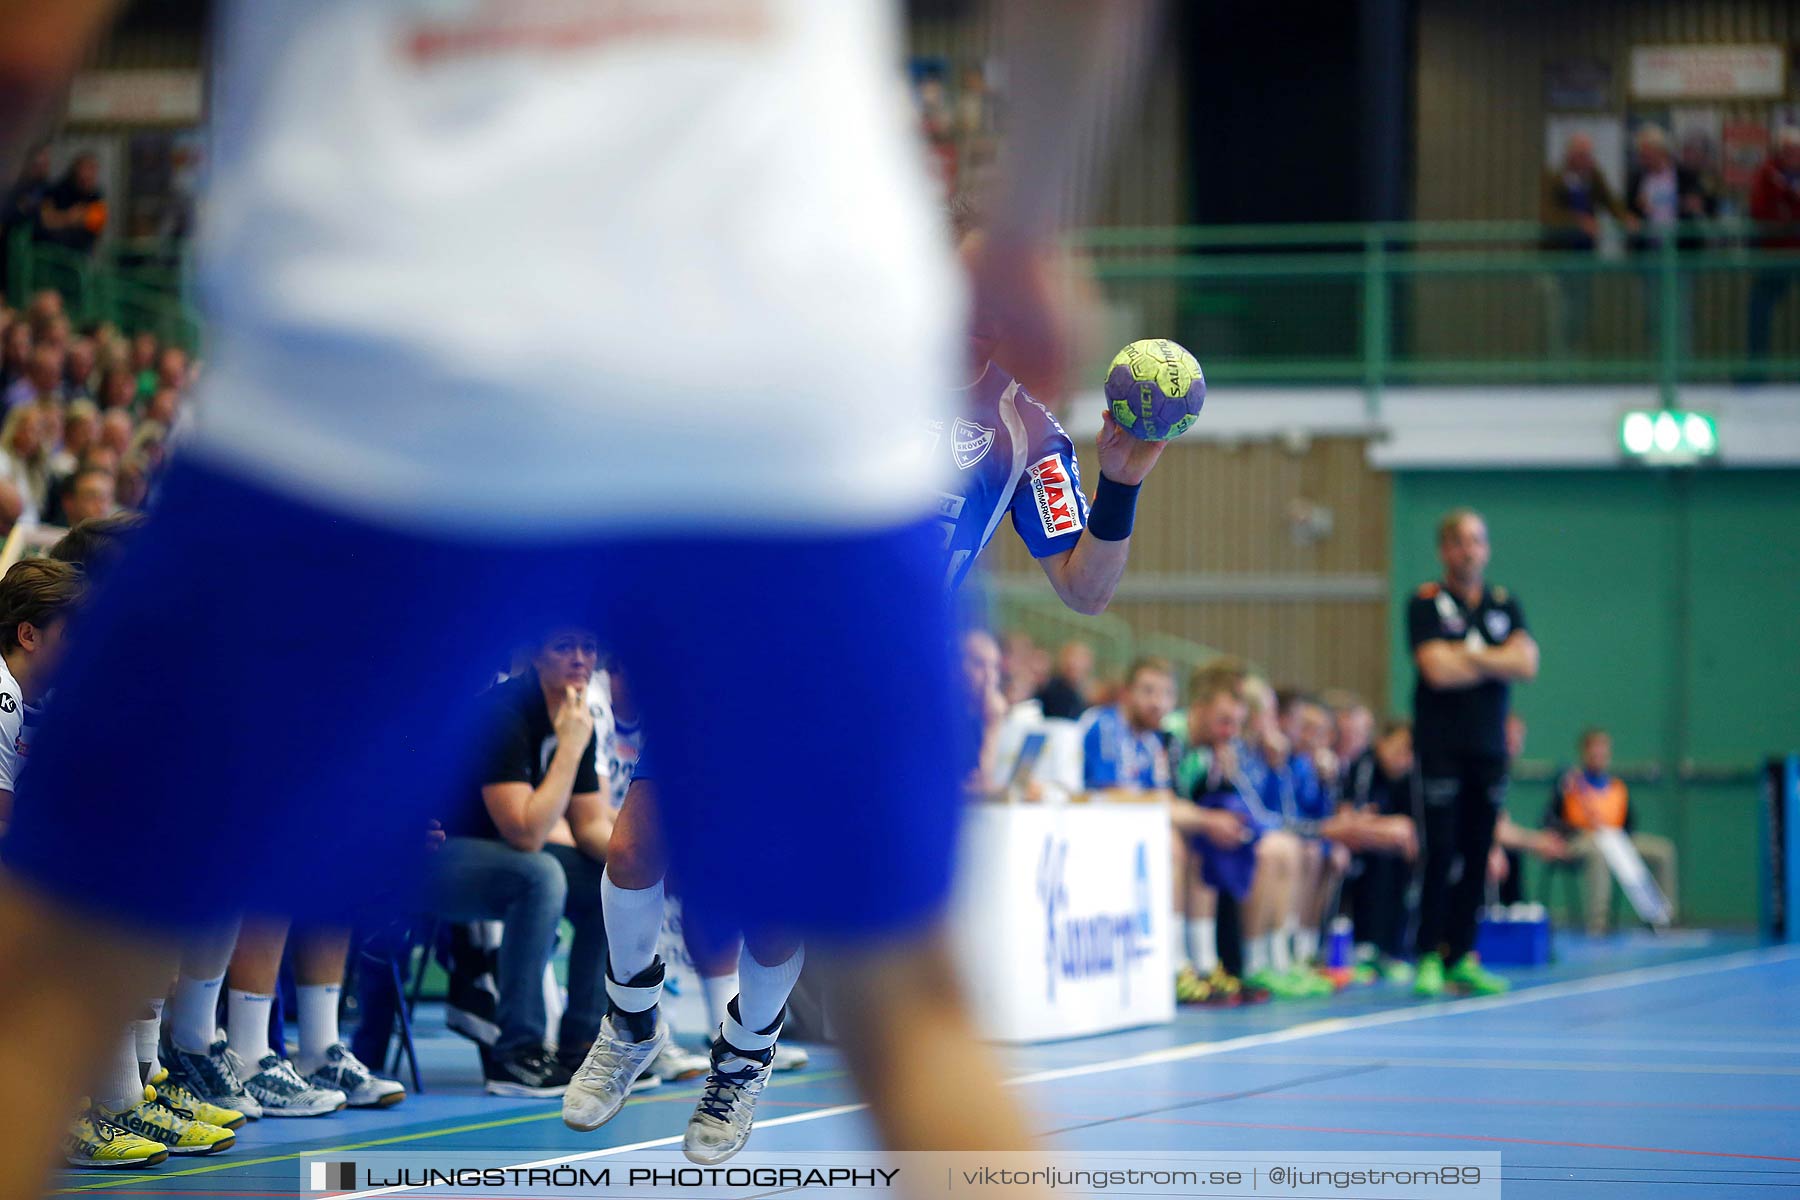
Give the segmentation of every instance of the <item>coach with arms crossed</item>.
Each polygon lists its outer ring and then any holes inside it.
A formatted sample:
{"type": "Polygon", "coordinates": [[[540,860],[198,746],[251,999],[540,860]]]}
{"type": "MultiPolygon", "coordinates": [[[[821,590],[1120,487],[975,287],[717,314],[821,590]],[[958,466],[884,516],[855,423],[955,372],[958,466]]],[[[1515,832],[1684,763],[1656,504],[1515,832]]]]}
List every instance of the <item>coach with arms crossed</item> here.
{"type": "Polygon", "coordinates": [[[1505,730],[1512,681],[1536,678],[1539,654],[1515,595],[1484,580],[1491,549],[1484,520],[1472,510],[1458,508],[1438,523],[1438,549],[1444,570],[1442,581],[1423,584],[1408,605],[1408,632],[1416,669],[1414,737],[1419,785],[1419,818],[1425,844],[1417,946],[1420,957],[1414,992],[1435,997],[1450,987],[1483,995],[1506,990],[1508,983],[1483,969],[1472,952],[1487,863],[1506,788],[1508,763],[1505,730]]]}

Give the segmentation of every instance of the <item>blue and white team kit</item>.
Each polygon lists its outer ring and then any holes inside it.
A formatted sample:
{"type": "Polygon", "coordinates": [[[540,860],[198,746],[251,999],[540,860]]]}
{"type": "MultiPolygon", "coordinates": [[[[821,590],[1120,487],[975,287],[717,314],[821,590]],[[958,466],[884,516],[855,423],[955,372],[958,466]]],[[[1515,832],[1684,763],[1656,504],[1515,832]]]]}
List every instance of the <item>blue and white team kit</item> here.
{"type": "Polygon", "coordinates": [[[947,896],[959,801],[947,578],[959,579],[1007,509],[1036,554],[1074,543],[1086,518],[1065,436],[997,371],[976,387],[970,412],[951,413],[964,341],[962,288],[906,111],[895,6],[803,0],[622,0],[596,7],[412,0],[243,0],[223,12],[201,257],[210,354],[196,428],[123,562],[81,618],[0,855],[36,887],[109,918],[187,929],[234,907],[340,921],[417,878],[427,815],[465,783],[481,743],[475,692],[509,650],[574,617],[608,631],[655,737],[669,849],[689,904],[826,938],[901,934],[933,919],[947,896]],[[213,870],[147,904],[141,882],[145,837],[213,870]],[[765,768],[799,719],[812,749],[799,776],[765,768]],[[706,869],[751,846],[754,870],[706,869]]]}

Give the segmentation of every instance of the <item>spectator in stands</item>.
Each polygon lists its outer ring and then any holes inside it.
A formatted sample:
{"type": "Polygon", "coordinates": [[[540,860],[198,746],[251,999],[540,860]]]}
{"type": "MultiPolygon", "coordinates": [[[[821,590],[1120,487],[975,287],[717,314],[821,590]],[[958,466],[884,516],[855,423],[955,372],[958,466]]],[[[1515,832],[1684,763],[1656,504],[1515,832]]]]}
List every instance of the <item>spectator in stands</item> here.
{"type": "Polygon", "coordinates": [[[0,350],[0,388],[9,389],[28,372],[33,350],[33,337],[29,322],[20,314],[15,313],[5,329],[3,346],[0,350]]]}
{"type": "MultiPolygon", "coordinates": [[[[1766,248],[1792,251],[1800,247],[1800,129],[1789,125],[1778,132],[1774,149],[1758,170],[1750,191],[1749,216],[1757,222],[1781,227],[1762,236],[1759,243],[1766,248]]],[[[1790,263],[1757,271],[1753,279],[1749,304],[1748,354],[1754,359],[1768,357],[1775,310],[1792,286],[1800,271],[1790,263]]]]}
{"type": "Polygon", "coordinates": [[[78,470],[63,481],[60,500],[59,523],[71,528],[85,520],[98,520],[112,515],[116,508],[114,479],[111,474],[97,469],[78,470]]]}
{"type": "Polygon", "coordinates": [[[155,333],[148,331],[140,331],[130,338],[129,364],[135,379],[138,392],[146,394],[155,386],[157,376],[157,362],[160,345],[155,333]]]}
{"type": "Polygon", "coordinates": [[[482,1058],[487,1091],[495,1095],[560,1096],[597,1034],[606,1009],[604,985],[606,946],[602,922],[601,881],[614,812],[601,790],[597,769],[598,744],[586,694],[600,655],[592,633],[572,628],[552,632],[533,655],[528,670],[490,690],[486,715],[493,735],[476,796],[444,824],[450,837],[431,859],[429,893],[434,913],[449,920],[502,920],[506,926],[499,953],[498,1040],[482,1058]],[[547,1056],[543,977],[562,916],[576,924],[569,969],[570,1002],[558,1038],[559,1056],[547,1056]]]}
{"type": "Polygon", "coordinates": [[[18,489],[22,504],[19,519],[36,523],[47,503],[49,479],[46,448],[42,436],[42,417],[36,405],[23,405],[11,410],[0,430],[0,477],[18,489]]]}
{"type": "Polygon", "coordinates": [[[51,157],[48,145],[40,145],[30,153],[19,177],[6,192],[4,200],[0,205],[0,287],[10,278],[9,263],[10,245],[17,231],[34,229],[44,199],[51,187],[51,157]]]}
{"type": "Polygon", "coordinates": [[[1027,633],[1015,632],[1006,635],[1003,643],[1002,666],[1002,687],[1009,704],[1017,704],[1034,697],[1048,675],[1046,654],[1027,633]]]}
{"type": "Polygon", "coordinates": [[[66,350],[64,366],[63,393],[65,400],[92,400],[96,369],[96,347],[92,338],[81,337],[73,340],[66,350]]]}
{"type": "MultiPolygon", "coordinates": [[[[1408,960],[1407,936],[1409,925],[1407,894],[1412,870],[1402,853],[1371,849],[1357,855],[1357,880],[1351,912],[1357,944],[1372,948],[1378,971],[1391,982],[1411,983],[1413,972],[1408,960]]],[[[1388,719],[1371,746],[1351,761],[1345,771],[1344,803],[1354,810],[1389,816],[1409,816],[1413,806],[1413,756],[1410,723],[1403,719],[1388,719]]]]}
{"type": "Polygon", "coordinates": [[[1143,657],[1132,663],[1125,676],[1123,693],[1117,705],[1092,709],[1082,720],[1084,787],[1091,791],[1158,791],[1170,788],[1171,774],[1162,726],[1176,704],[1173,667],[1163,658],[1143,657]]]}
{"type": "Polygon", "coordinates": [[[51,456],[50,465],[53,475],[64,479],[78,468],[84,454],[97,443],[100,421],[99,409],[90,399],[76,399],[69,403],[64,414],[60,444],[51,456]]]}
{"type": "Polygon", "coordinates": [[[1078,719],[1090,705],[1094,659],[1092,648],[1086,642],[1072,641],[1064,644],[1058,651],[1055,672],[1038,692],[1037,697],[1046,718],[1078,719]]]}
{"type": "Polygon", "coordinates": [[[99,397],[101,407],[105,412],[124,411],[129,422],[131,409],[136,397],[136,378],[128,367],[120,365],[105,370],[102,375],[99,397]]]}
{"type": "Polygon", "coordinates": [[[159,351],[156,362],[156,387],[172,389],[178,392],[187,386],[190,364],[186,351],[175,345],[166,345],[159,351]]]}
{"type": "Polygon", "coordinates": [[[971,629],[964,634],[962,641],[962,664],[967,691],[966,737],[970,755],[966,789],[975,796],[987,793],[996,777],[997,764],[995,760],[999,731],[1010,707],[1002,690],[1001,650],[992,634],[983,629],[971,629]]]}
{"type": "Polygon", "coordinates": [[[30,323],[34,340],[39,341],[49,340],[57,320],[65,315],[62,294],[53,288],[43,288],[32,294],[27,310],[27,317],[30,323]]]}
{"type": "Polygon", "coordinates": [[[1579,767],[1561,775],[1553,789],[1546,827],[1568,837],[1567,858],[1584,869],[1584,907],[1587,932],[1597,935],[1607,931],[1612,883],[1611,871],[1593,836],[1595,830],[1622,830],[1646,862],[1674,912],[1677,902],[1676,852],[1668,838],[1635,832],[1628,790],[1624,782],[1611,773],[1613,746],[1609,732],[1598,727],[1585,730],[1578,739],[1579,767]]]}
{"type": "Polygon", "coordinates": [[[65,353],[53,345],[39,343],[33,347],[27,371],[6,390],[2,402],[5,410],[9,412],[18,407],[35,403],[55,405],[63,401],[62,380],[65,353]]]}
{"type": "Polygon", "coordinates": [[[145,407],[144,416],[146,423],[154,423],[167,430],[172,428],[178,415],[180,402],[180,393],[175,387],[162,385],[155,390],[145,407]]]}
{"type": "Polygon", "coordinates": [[[116,476],[120,468],[119,455],[110,447],[97,442],[87,449],[81,457],[78,468],[82,469],[91,468],[103,470],[116,476]]]}
{"type": "Polygon", "coordinates": [[[84,152],[77,155],[61,178],[46,194],[41,204],[37,236],[40,240],[84,254],[92,252],[106,226],[107,208],[100,185],[99,164],[95,154],[84,152]]]}
{"type": "MultiPolygon", "coordinates": [[[[1577,133],[1566,143],[1560,165],[1544,170],[1540,203],[1540,222],[1546,227],[1545,250],[1592,256],[1598,247],[1600,212],[1605,211],[1630,229],[1635,229],[1637,219],[1616,197],[1598,167],[1591,138],[1577,133]]],[[[1547,297],[1550,313],[1549,341],[1553,355],[1566,358],[1576,342],[1585,334],[1591,302],[1592,275],[1584,270],[1573,270],[1549,275],[1547,297]]]]}
{"type": "Polygon", "coordinates": [[[122,464],[132,445],[134,428],[132,416],[128,410],[109,408],[102,414],[98,444],[112,450],[122,464]]]}
{"type": "MultiPolygon", "coordinates": [[[[1631,242],[1635,251],[1649,253],[1679,237],[1679,246],[1695,249],[1702,243],[1697,233],[1680,234],[1680,227],[1710,217],[1717,202],[1705,194],[1700,176],[1676,162],[1662,127],[1648,122],[1640,127],[1635,138],[1636,161],[1627,183],[1626,199],[1638,223],[1638,233],[1631,242]]],[[[1661,335],[1660,320],[1663,283],[1659,267],[1650,264],[1642,274],[1647,343],[1655,345],[1661,335]]],[[[1677,275],[1678,335],[1685,350],[1691,343],[1692,319],[1692,275],[1677,275]]]]}
{"type": "Polygon", "coordinates": [[[1340,689],[1332,689],[1322,694],[1321,699],[1331,712],[1334,730],[1331,747],[1339,765],[1340,775],[1369,749],[1374,728],[1374,718],[1371,710],[1356,693],[1340,689]]]}

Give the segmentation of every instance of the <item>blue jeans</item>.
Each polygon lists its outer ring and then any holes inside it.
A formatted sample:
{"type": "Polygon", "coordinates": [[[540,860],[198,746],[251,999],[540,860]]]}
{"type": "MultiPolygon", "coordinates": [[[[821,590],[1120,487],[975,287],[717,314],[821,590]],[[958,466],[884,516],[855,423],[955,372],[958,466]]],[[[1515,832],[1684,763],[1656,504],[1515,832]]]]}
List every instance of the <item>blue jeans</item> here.
{"type": "Polygon", "coordinates": [[[543,1046],[548,1032],[542,981],[561,918],[567,914],[575,928],[569,966],[570,1003],[561,1023],[558,1045],[564,1048],[582,1047],[594,1039],[605,1011],[604,972],[606,949],[600,895],[603,864],[570,847],[553,845],[535,853],[518,850],[496,839],[450,837],[431,858],[427,874],[427,903],[434,915],[452,921],[499,920],[505,925],[498,956],[497,1054],[507,1054],[543,1046]]]}

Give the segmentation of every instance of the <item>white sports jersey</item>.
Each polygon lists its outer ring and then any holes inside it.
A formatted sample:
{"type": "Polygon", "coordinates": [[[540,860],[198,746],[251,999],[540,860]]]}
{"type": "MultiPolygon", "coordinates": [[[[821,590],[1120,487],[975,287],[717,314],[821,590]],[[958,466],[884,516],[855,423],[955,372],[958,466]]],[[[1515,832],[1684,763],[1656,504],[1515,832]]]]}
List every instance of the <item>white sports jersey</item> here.
{"type": "Polygon", "coordinates": [[[319,500],[416,525],[686,526],[783,521],[814,526],[879,526],[927,513],[939,474],[918,432],[948,404],[959,346],[962,294],[899,82],[896,14],[880,0],[242,0],[225,12],[213,96],[212,178],[202,224],[202,282],[216,333],[194,450],[319,500]]]}
{"type": "Polygon", "coordinates": [[[22,739],[25,708],[21,689],[2,658],[0,661],[0,790],[16,791],[17,780],[24,763],[25,746],[22,739]]]}

